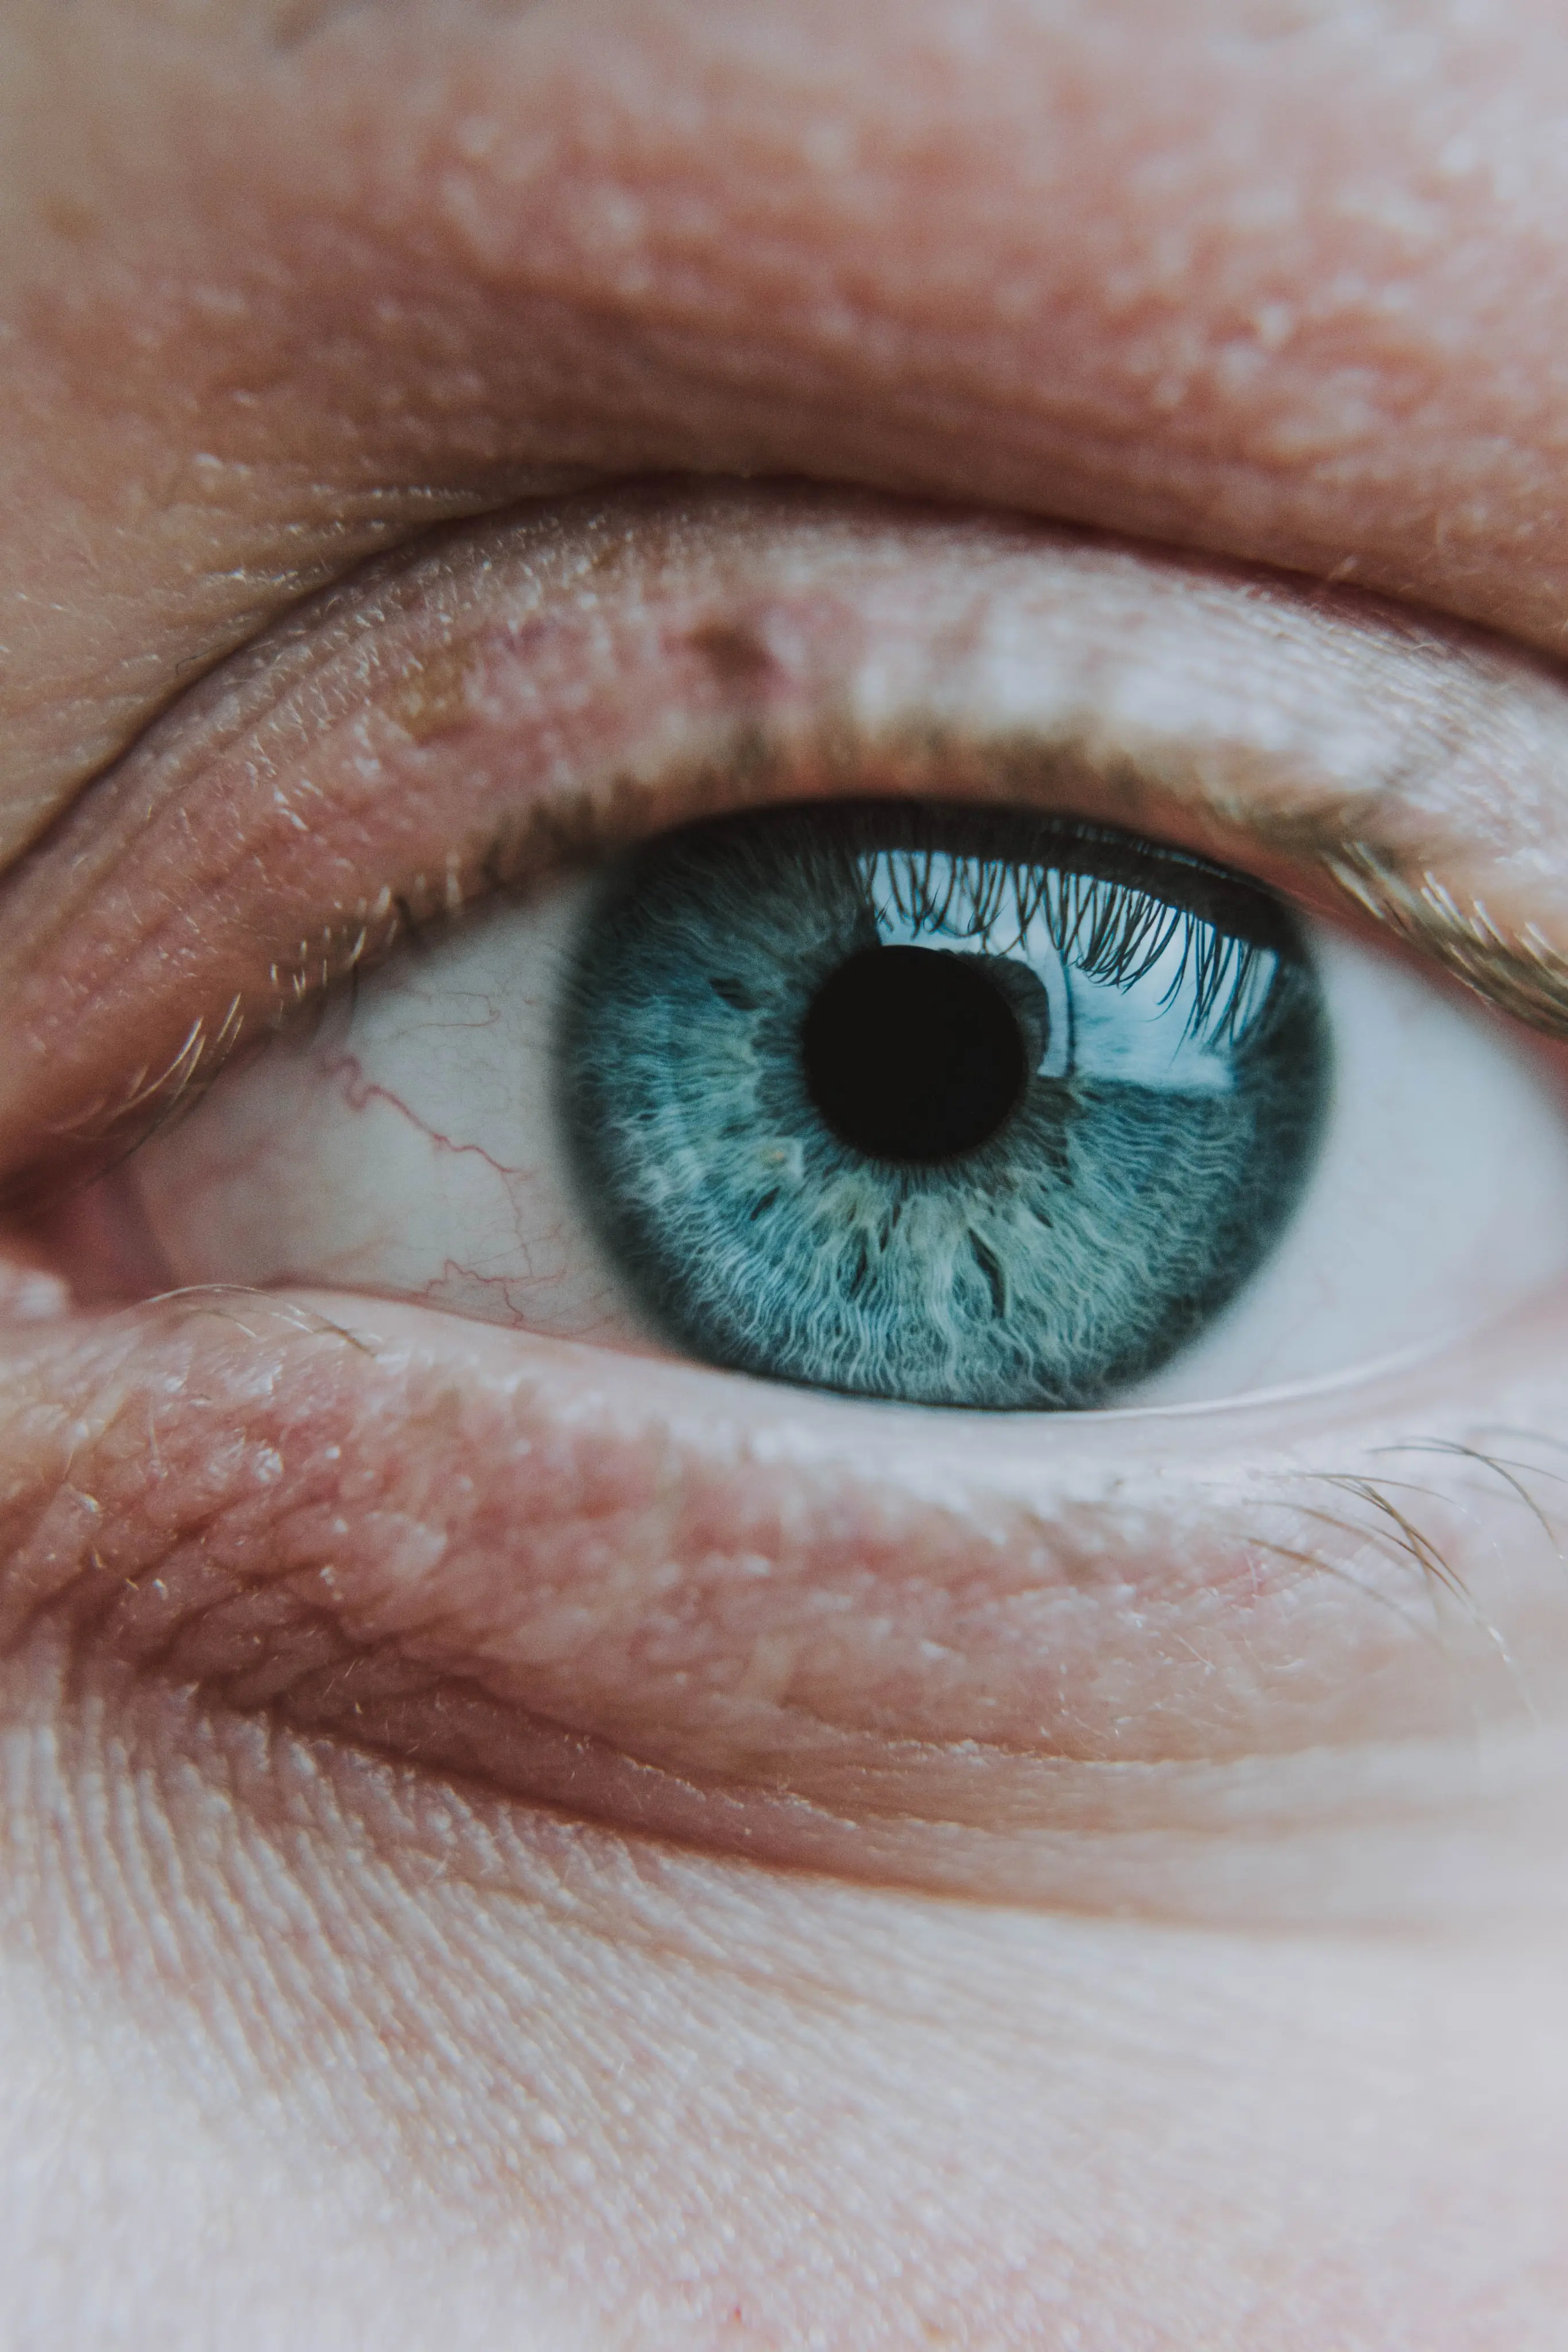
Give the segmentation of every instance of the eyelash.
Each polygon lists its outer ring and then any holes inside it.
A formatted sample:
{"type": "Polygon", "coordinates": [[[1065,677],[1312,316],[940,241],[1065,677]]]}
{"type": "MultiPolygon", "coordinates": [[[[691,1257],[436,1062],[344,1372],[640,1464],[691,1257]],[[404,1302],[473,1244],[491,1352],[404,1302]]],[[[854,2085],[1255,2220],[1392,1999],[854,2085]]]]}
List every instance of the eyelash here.
{"type": "MultiPolygon", "coordinates": [[[[214,1022],[197,1016],[174,1056],[156,1074],[138,1069],[116,1101],[94,1103],[50,1138],[67,1152],[66,1182],[79,1189],[123,1164],[147,1142],[193,1111],[226,1069],[243,1055],[318,1020],[389,959],[431,942],[495,900],[525,895],[607,864],[643,839],[703,816],[783,803],[798,785],[821,802],[864,787],[868,773],[894,788],[903,780],[884,741],[858,757],[842,733],[802,757],[800,746],[748,724],[732,760],[711,754],[653,785],[621,778],[608,791],[506,815],[475,849],[455,846],[434,875],[426,868],[301,940],[296,960],[268,967],[268,998],[257,1007],[233,994],[214,1022]]],[[[1249,1003],[1259,950],[1215,955],[1207,925],[1151,893],[1141,900],[1100,891],[1089,878],[1041,908],[1057,946],[1071,949],[1094,975],[1132,985],[1181,932],[1185,954],[1199,964],[1193,1019],[1206,1023],[1223,998],[1220,1030],[1249,1003]]],[[[1126,835],[1059,811],[1068,761],[1016,741],[981,763],[1004,770],[1011,804],[1042,802],[1062,837],[1124,866],[1126,835]]],[[[1396,900],[1386,867],[1370,849],[1346,856],[1344,889],[1375,919],[1418,939],[1426,957],[1453,967],[1456,950],[1433,946],[1419,913],[1389,914],[1396,900]]],[[[57,1192],[61,1171],[54,1152],[0,1188],[0,1213],[23,1223],[57,1192]]],[[[913,730],[915,773],[973,762],[985,747],[956,745],[943,730],[913,730]]],[[[1196,887],[1227,897],[1228,871],[1193,851],[1171,846],[1151,832],[1161,862],[1184,869],[1196,887]]],[[[952,916],[930,878],[910,868],[908,912],[947,923],[952,916]]],[[[964,920],[991,926],[1008,892],[1008,870],[998,865],[985,907],[977,902],[964,920]]],[[[1118,797],[1135,803],[1147,798],[1144,780],[1121,771],[1118,797]]],[[[1568,1034],[1568,1006],[1554,1034],[1568,1034]]],[[[1020,927],[1034,910],[1015,907],[1020,927]]]]}
{"type": "Polygon", "coordinates": [[[1479,899],[1466,913],[1445,885],[1428,870],[1411,882],[1396,871],[1391,861],[1370,844],[1353,841],[1321,854],[1321,868],[1352,907],[1371,919],[1382,931],[1451,977],[1497,1012],[1551,1040],[1568,1040],[1568,959],[1532,926],[1511,939],[1497,926],[1479,899]]]}
{"type": "MultiPolygon", "coordinates": [[[[119,1162],[196,1104],[237,1055],[310,1021],[392,956],[430,940],[497,898],[526,893],[604,866],[651,835],[706,816],[781,804],[795,795],[829,802],[885,779],[894,798],[902,777],[884,742],[866,749],[862,761],[840,735],[828,758],[818,746],[804,759],[798,745],[749,726],[731,758],[711,754],[652,786],[621,778],[600,795],[584,792],[560,803],[504,816],[481,841],[453,847],[441,866],[392,883],[299,941],[296,957],[268,965],[266,998],[256,1004],[232,994],[214,1021],[199,1014],[172,1057],[156,1073],[140,1067],[115,1100],[97,1100],[50,1130],[52,1140],[89,1156],[89,1179],[119,1162]]],[[[1091,967],[1130,982],[1164,950],[1183,918],[1152,897],[1140,916],[1118,909],[1115,933],[1091,941],[1091,967]]],[[[1002,761],[1012,807],[1025,800],[1059,806],[1058,761],[1012,744],[1002,761]]],[[[924,782],[946,761],[970,761],[975,755],[933,730],[922,730],[915,769],[924,782]]],[[[1249,970],[1202,973],[1205,1009],[1222,992],[1244,1003],[1249,970]]],[[[1226,869],[1160,842],[1160,857],[1225,883],[1226,869]]],[[[1056,913],[1065,946],[1100,903],[1090,898],[1056,913]]],[[[0,1208],[25,1208],[30,1183],[56,1170],[26,1170],[0,1194],[0,1208]]],[[[1063,817],[1062,834],[1085,843],[1123,841],[1090,822],[1063,817]]]]}
{"type": "MultiPolygon", "coordinates": [[[[1179,939],[1181,954],[1161,1002],[1174,1003],[1196,968],[1186,1035],[1212,1029],[1216,1043],[1227,1037],[1252,999],[1266,950],[1257,941],[1232,937],[1192,906],[1175,904],[1144,883],[1143,864],[1124,836],[1068,819],[1049,829],[1072,864],[1043,866],[1033,882],[1015,861],[999,856],[979,866],[959,865],[938,851],[910,849],[881,859],[887,911],[900,915],[920,930],[979,942],[991,955],[1013,952],[1038,921],[1055,950],[1086,978],[1127,990],[1147,976],[1179,939]]],[[[1235,896],[1224,869],[1176,853],[1162,852],[1160,862],[1204,897],[1223,901],[1235,896]]],[[[867,913],[885,911],[867,889],[867,913]]]]}

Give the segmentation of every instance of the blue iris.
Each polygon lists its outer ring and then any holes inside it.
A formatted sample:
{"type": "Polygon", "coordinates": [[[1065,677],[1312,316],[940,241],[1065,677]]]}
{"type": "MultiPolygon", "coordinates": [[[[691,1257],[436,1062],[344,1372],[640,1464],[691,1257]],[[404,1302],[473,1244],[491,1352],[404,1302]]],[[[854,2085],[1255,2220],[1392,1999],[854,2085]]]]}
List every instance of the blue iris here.
{"type": "Polygon", "coordinates": [[[612,875],[579,937],[561,1040],[562,1105],[589,1209],[652,1325],[685,1353],[758,1375],[886,1399],[992,1408],[1091,1408],[1154,1372],[1220,1314],[1278,1241],[1310,1170],[1330,1089],[1329,1031],[1316,973],[1291,913],[1270,893],[1203,860],[1074,821],[956,807],[868,803],[753,814],[695,825],[651,841],[612,875]]]}

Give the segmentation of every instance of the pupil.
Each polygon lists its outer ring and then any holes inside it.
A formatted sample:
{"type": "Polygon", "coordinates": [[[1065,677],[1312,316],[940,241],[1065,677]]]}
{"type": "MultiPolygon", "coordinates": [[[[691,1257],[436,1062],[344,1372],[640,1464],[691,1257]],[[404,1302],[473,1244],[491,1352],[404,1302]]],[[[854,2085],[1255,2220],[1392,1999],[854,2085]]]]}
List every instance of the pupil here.
{"type": "Polygon", "coordinates": [[[977,958],[923,948],[878,946],[855,953],[835,971],[819,991],[805,1017],[801,1038],[806,1085],[818,1111],[841,1140],[871,1158],[936,1162],[972,1150],[997,1133],[1018,1104],[1030,1072],[1022,1027],[1012,1003],[977,958]]]}

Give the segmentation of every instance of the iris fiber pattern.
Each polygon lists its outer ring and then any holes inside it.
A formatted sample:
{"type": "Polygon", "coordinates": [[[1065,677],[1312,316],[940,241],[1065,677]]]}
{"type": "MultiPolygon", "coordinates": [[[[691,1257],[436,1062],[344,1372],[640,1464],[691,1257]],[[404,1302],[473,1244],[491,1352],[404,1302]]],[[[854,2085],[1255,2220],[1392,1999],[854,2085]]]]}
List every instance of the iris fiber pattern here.
{"type": "Polygon", "coordinates": [[[590,1214],[653,1329],[683,1353],[751,1374],[873,1397],[992,1409],[1082,1409],[1113,1402],[1189,1345],[1233,1300],[1281,1237],[1309,1172],[1330,1092],[1330,1041],[1320,986],[1298,923],[1279,898],[1237,874],[1102,827],[1026,814],[894,802],[776,810],[700,824],[648,842],[609,877],[577,940],[559,1054],[563,1112],[590,1214]]]}

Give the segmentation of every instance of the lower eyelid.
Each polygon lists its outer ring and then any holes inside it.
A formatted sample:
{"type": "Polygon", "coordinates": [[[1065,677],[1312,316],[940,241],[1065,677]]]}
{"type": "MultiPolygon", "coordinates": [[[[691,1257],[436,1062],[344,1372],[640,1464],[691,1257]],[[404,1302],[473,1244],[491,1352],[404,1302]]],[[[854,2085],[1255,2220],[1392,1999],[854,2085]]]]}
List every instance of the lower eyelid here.
{"type": "MultiPolygon", "coordinates": [[[[1104,1813],[1107,1768],[1136,1819],[1158,1828],[1192,1778],[1303,1751],[1431,1738],[1527,1711],[1497,1641],[1539,1616],[1542,1537],[1514,1490],[1439,1447],[1464,1426],[1438,1372],[1295,1408],[1287,1454],[1271,1412],[1078,1422],[1071,1444],[1035,1423],[1022,1445],[967,1422],[936,1440],[927,1416],[798,1401],[674,1367],[652,1396],[637,1368],[564,1345],[453,1330],[422,1310],[371,1309],[350,1334],[306,1300],[178,1304],[50,1337],[13,1377],[4,1638],[62,1619],[99,1654],[325,1728],[657,1829],[821,1862],[844,1824],[967,1819],[983,1843],[1024,1828],[1048,1836],[1104,1813]],[[1474,1612],[1409,1548],[1409,1528],[1478,1588],[1474,1612]],[[1529,1555],[1498,1579],[1494,1523],[1529,1555]],[[1387,1456],[1415,1412],[1427,1455],[1387,1456]]],[[[898,1869],[922,1874],[917,1835],[898,1869]]]]}

